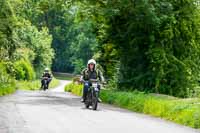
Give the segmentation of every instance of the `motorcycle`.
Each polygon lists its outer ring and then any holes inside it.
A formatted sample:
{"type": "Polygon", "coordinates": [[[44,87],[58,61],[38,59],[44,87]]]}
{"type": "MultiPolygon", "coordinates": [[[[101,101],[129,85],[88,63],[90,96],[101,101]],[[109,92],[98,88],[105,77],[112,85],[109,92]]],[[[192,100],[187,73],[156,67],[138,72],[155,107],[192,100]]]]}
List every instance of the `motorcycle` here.
{"type": "Polygon", "coordinates": [[[43,80],[44,83],[42,88],[45,92],[48,88],[48,77],[43,77],[44,82],[43,80]]]}
{"type": "Polygon", "coordinates": [[[85,103],[85,107],[88,108],[89,108],[91,105],[93,110],[97,110],[98,102],[99,90],[98,85],[98,81],[95,79],[91,79],[89,82],[91,85],[89,88],[88,92],[86,96],[85,102],[83,103],[85,103]]]}

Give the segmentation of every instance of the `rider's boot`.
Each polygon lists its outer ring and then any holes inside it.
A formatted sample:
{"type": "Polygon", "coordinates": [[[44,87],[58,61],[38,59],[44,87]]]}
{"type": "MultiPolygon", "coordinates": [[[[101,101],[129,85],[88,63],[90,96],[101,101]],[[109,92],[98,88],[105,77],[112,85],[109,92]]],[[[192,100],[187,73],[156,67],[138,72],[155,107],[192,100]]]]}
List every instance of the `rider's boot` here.
{"type": "Polygon", "coordinates": [[[85,102],[86,96],[85,92],[84,92],[82,97],[81,102],[85,102]]]}
{"type": "Polygon", "coordinates": [[[85,102],[84,98],[82,98],[81,101],[82,103],[85,102]]]}

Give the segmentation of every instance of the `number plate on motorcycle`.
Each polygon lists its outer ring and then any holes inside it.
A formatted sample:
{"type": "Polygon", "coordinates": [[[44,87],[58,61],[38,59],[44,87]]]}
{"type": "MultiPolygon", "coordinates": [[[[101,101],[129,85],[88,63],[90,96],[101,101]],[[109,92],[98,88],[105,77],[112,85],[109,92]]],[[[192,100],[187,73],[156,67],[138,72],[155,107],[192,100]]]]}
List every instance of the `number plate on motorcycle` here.
{"type": "Polygon", "coordinates": [[[93,83],[92,86],[92,87],[97,88],[98,84],[97,86],[97,83],[93,83]]]}

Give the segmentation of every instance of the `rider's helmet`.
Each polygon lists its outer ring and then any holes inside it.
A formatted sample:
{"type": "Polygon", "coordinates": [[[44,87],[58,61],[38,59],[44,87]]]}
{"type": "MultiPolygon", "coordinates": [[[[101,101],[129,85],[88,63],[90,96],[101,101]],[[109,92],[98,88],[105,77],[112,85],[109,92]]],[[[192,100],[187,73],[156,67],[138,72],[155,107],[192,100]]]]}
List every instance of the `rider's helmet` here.
{"type": "Polygon", "coordinates": [[[44,71],[47,72],[49,72],[49,68],[46,67],[44,71]]]}
{"type": "Polygon", "coordinates": [[[94,69],[96,65],[96,61],[94,59],[90,59],[87,64],[89,68],[89,64],[94,64],[94,69]]]}

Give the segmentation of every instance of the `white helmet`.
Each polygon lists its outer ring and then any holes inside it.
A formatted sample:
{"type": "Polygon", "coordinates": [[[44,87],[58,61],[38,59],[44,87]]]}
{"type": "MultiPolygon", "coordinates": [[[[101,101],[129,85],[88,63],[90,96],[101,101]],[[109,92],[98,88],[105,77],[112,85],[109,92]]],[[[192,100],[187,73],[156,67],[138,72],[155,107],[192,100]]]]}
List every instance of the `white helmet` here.
{"type": "Polygon", "coordinates": [[[89,60],[87,66],[88,64],[88,68],[89,68],[89,64],[94,64],[94,70],[96,66],[96,61],[93,59],[91,59],[89,60]]]}
{"type": "Polygon", "coordinates": [[[92,64],[96,65],[96,61],[93,59],[91,59],[89,60],[87,65],[92,64]]]}
{"type": "Polygon", "coordinates": [[[46,71],[48,72],[49,70],[50,69],[46,67],[45,70],[46,71]]]}

